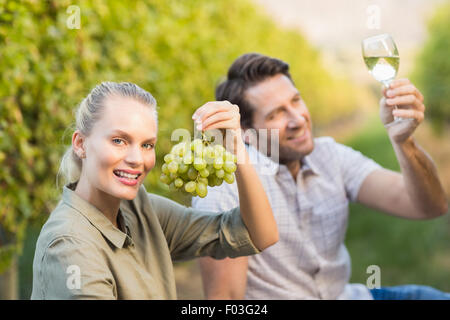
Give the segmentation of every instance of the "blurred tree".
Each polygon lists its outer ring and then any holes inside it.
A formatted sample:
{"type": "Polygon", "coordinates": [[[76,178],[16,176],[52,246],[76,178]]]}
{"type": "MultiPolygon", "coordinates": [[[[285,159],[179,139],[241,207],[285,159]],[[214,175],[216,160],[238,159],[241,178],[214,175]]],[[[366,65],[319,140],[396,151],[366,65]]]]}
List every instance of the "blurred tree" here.
{"type": "MultiPolygon", "coordinates": [[[[173,129],[182,127],[191,129],[192,123],[190,116],[197,107],[214,97],[214,87],[237,56],[246,52],[259,52],[278,57],[291,63],[293,77],[308,103],[316,123],[325,123],[353,110],[356,106],[352,90],[347,82],[332,77],[321,65],[318,53],[299,33],[280,29],[248,0],[207,0],[189,1],[169,0],[135,1],[82,0],[75,2],[80,10],[67,10],[74,2],[67,0],[0,0],[0,273],[4,272],[21,249],[26,226],[31,220],[42,225],[60,197],[61,190],[57,189],[55,179],[65,144],[70,143],[71,125],[74,120],[72,110],[96,84],[102,81],[128,81],[136,83],[151,92],[159,102],[159,141],[157,149],[158,163],[171,146],[170,135],[173,129]],[[80,12],[79,29],[70,28],[77,22],[73,15],[80,12]]],[[[148,177],[146,184],[149,191],[169,196],[181,202],[188,200],[170,192],[159,180],[159,165],[148,177]]]]}
{"type": "Polygon", "coordinates": [[[448,1],[439,7],[428,24],[428,30],[429,36],[416,62],[416,69],[414,70],[413,77],[426,98],[427,111],[427,118],[431,120],[435,129],[442,133],[444,126],[450,124],[450,21],[450,4],[448,1]]]}

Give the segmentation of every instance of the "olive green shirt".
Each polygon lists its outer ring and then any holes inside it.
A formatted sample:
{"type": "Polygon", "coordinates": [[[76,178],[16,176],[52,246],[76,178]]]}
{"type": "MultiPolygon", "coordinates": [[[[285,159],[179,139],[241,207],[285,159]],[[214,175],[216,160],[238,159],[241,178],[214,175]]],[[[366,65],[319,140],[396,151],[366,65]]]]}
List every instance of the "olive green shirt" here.
{"type": "Polygon", "coordinates": [[[183,260],[203,256],[211,256],[218,259],[259,253],[258,249],[254,246],[237,208],[218,215],[209,212],[188,208],[166,198],[148,192],[141,186],[135,199],[130,201],[122,200],[118,216],[118,229],[97,208],[77,195],[74,191],[75,185],[68,185],[63,188],[62,199],[52,213],[42,229],[37,242],[33,266],[33,287],[31,299],[177,299],[172,260],[183,260]]]}

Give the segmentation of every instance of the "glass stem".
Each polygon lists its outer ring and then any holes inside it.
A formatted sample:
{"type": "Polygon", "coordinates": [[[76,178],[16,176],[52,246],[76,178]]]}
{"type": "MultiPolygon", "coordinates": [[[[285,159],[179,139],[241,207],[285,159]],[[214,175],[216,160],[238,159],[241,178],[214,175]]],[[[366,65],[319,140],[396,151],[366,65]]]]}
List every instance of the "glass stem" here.
{"type": "MultiPolygon", "coordinates": [[[[394,80],[392,79],[384,81],[382,81],[382,82],[386,89],[390,89],[389,88],[390,83],[394,80]]],[[[402,121],[403,119],[400,117],[398,117],[394,116],[394,122],[402,121]]],[[[398,108],[395,104],[394,109],[394,110],[398,109],[398,108]]]]}

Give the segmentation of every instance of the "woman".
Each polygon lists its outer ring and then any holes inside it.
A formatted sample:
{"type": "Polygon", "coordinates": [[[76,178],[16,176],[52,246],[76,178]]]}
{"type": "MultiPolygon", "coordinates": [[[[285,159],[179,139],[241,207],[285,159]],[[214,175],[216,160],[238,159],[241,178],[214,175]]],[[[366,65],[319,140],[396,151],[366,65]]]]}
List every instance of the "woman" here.
{"type": "Polygon", "coordinates": [[[69,182],[63,189],[62,199],[52,213],[42,229],[37,242],[33,266],[33,284],[32,299],[177,299],[171,259],[180,260],[203,256],[219,258],[255,254],[278,241],[278,232],[269,203],[258,177],[249,160],[240,136],[240,119],[238,107],[227,102],[210,102],[197,109],[193,116],[202,130],[217,129],[227,129],[233,131],[237,161],[236,179],[239,191],[240,207],[218,215],[187,208],[168,199],[147,192],[142,184],[146,176],[155,164],[155,147],[157,136],[157,121],[156,102],[152,95],[134,84],[105,82],[93,89],[80,105],[76,114],[76,129],[72,137],[72,145],[63,157],[60,169],[69,182]]]}

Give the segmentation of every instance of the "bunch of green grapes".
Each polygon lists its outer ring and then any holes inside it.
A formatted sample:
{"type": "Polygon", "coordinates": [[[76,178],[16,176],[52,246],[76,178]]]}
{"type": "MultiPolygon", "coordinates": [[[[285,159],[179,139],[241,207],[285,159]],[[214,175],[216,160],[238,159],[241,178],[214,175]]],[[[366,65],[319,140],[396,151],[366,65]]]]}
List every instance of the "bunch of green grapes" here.
{"type": "Polygon", "coordinates": [[[220,186],[224,181],[230,184],[235,181],[234,173],[236,170],[236,156],[226,150],[223,146],[218,144],[214,145],[210,144],[206,139],[195,139],[191,142],[181,142],[173,146],[170,153],[164,155],[164,162],[160,179],[163,183],[167,184],[171,190],[181,190],[195,196],[205,197],[207,194],[207,186],[220,186]]]}

